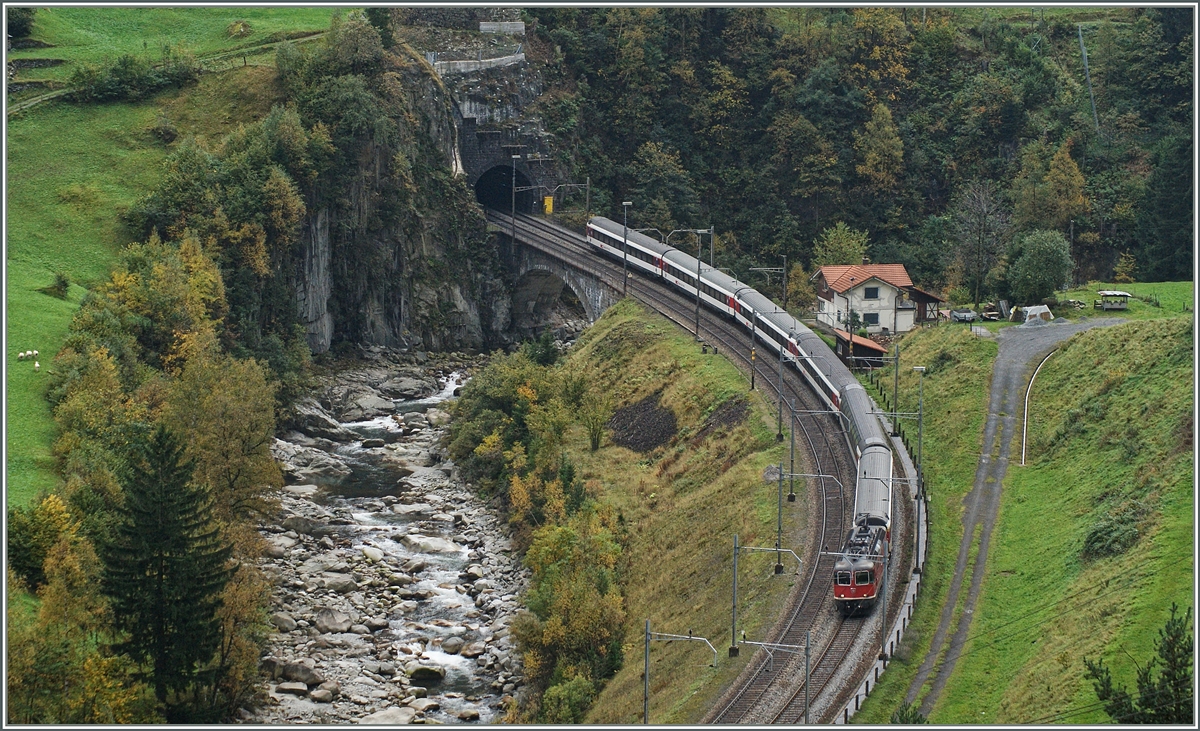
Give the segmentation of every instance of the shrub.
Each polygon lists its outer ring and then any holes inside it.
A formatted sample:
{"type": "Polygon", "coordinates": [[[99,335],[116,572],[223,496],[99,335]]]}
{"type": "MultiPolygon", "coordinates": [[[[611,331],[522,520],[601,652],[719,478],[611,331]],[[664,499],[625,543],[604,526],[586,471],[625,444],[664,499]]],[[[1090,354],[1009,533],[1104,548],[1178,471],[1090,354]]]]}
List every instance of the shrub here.
{"type": "Polygon", "coordinates": [[[32,7],[9,7],[7,10],[7,23],[8,33],[13,39],[26,37],[31,34],[35,15],[37,9],[32,7]]]}
{"type": "Polygon", "coordinates": [[[1135,544],[1139,537],[1138,524],[1141,511],[1131,508],[1125,508],[1115,513],[1107,512],[1092,525],[1084,542],[1082,557],[1086,560],[1093,560],[1123,553],[1135,544]]]}
{"type": "Polygon", "coordinates": [[[111,65],[106,67],[88,64],[83,65],[76,69],[69,83],[76,88],[72,96],[76,101],[91,102],[143,99],[153,93],[169,87],[179,87],[198,79],[200,68],[195,58],[188,54],[165,49],[163,63],[153,67],[148,61],[129,54],[122,55],[111,65]]]}
{"type": "Polygon", "coordinates": [[[539,722],[554,724],[577,724],[582,723],[584,715],[591,704],[595,694],[595,689],[592,683],[584,677],[578,676],[568,681],[554,685],[547,689],[543,695],[539,717],[539,722]]]}
{"type": "Polygon", "coordinates": [[[57,272],[54,276],[54,281],[48,286],[37,289],[43,293],[61,299],[66,299],[69,290],[70,280],[68,275],[63,272],[57,272]]]}

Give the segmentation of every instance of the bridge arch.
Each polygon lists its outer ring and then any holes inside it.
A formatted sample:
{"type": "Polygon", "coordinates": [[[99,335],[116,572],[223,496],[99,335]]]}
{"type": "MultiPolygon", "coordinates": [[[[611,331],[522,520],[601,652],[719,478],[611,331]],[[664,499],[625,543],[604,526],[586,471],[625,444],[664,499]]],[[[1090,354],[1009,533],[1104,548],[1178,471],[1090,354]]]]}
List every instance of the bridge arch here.
{"type": "MultiPolygon", "coordinates": [[[[498,164],[485,171],[474,183],[476,199],[481,205],[508,213],[513,207],[513,192],[514,166],[510,164],[498,164]]],[[[515,178],[517,189],[515,205],[517,213],[533,213],[538,197],[538,190],[518,190],[532,185],[531,180],[517,165],[515,169],[515,178]]]]}
{"type": "Polygon", "coordinates": [[[592,312],[586,292],[578,292],[568,276],[565,281],[560,273],[543,264],[535,264],[516,279],[512,294],[512,328],[525,336],[536,336],[544,327],[549,316],[556,308],[571,311],[590,322],[594,321],[596,314],[592,312]]]}
{"type": "Polygon", "coordinates": [[[511,324],[513,329],[527,335],[536,335],[547,316],[561,299],[572,307],[577,299],[579,309],[589,323],[593,322],[610,306],[620,299],[621,293],[594,273],[519,241],[509,260],[513,285],[511,300],[511,324]]]}

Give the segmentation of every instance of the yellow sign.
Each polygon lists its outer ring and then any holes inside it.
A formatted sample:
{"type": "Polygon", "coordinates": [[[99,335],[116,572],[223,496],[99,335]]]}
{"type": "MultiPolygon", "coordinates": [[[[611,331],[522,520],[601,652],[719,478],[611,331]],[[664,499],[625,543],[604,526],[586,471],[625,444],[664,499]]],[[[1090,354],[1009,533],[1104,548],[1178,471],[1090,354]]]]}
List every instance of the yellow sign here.
{"type": "Polygon", "coordinates": [[[553,214],[553,208],[554,200],[553,196],[544,196],[544,211],[545,215],[549,215],[553,214]]]}

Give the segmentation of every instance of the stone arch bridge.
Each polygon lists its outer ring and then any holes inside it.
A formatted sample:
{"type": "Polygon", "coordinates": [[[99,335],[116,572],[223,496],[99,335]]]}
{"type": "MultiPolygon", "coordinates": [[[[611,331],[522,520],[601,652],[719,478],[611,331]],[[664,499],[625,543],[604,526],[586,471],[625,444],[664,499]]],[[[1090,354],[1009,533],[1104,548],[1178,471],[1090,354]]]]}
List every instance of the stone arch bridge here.
{"type": "Polygon", "coordinates": [[[499,234],[501,258],[506,264],[512,283],[511,306],[512,328],[519,333],[526,335],[536,334],[539,325],[564,294],[564,288],[578,301],[588,321],[593,322],[608,308],[621,299],[621,292],[610,282],[571,259],[569,255],[535,236],[530,236],[519,230],[514,241],[509,216],[488,212],[489,230],[499,234]]]}

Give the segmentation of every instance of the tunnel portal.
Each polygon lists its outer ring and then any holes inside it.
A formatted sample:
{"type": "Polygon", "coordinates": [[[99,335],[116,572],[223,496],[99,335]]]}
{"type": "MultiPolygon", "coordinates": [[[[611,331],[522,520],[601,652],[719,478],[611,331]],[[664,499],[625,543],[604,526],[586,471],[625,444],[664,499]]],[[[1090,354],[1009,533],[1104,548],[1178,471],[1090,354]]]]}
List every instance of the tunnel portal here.
{"type": "MultiPolygon", "coordinates": [[[[491,168],[481,175],[475,184],[476,199],[482,205],[506,213],[513,208],[513,178],[514,168],[510,165],[498,165],[491,168]]],[[[533,213],[538,197],[538,190],[518,190],[531,185],[530,179],[517,168],[515,176],[517,190],[515,200],[516,213],[533,213]]]]}

